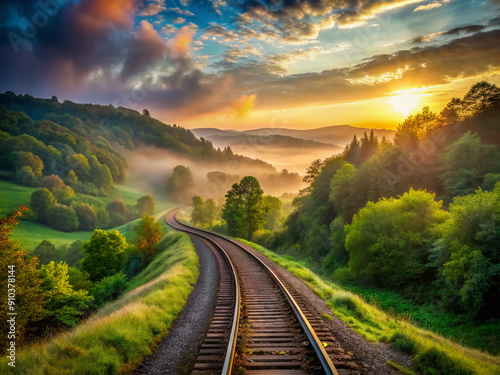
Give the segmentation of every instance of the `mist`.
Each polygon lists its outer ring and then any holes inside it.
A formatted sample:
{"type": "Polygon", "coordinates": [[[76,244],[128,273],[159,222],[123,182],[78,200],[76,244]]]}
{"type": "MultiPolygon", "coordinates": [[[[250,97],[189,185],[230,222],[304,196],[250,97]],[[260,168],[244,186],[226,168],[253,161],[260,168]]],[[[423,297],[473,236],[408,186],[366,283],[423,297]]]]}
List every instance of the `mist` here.
{"type": "MultiPolygon", "coordinates": [[[[252,162],[243,160],[234,160],[227,162],[210,162],[182,156],[164,149],[144,146],[136,149],[135,152],[126,151],[126,156],[128,165],[125,185],[138,190],[154,194],[158,197],[166,197],[166,187],[168,179],[177,165],[182,165],[189,168],[193,176],[194,184],[191,195],[199,195],[205,198],[212,198],[217,200],[223,198],[232,185],[238,182],[245,176],[253,176],[258,179],[265,194],[279,196],[285,193],[296,193],[305,186],[300,175],[282,170],[278,172],[272,166],[266,167],[252,165],[252,162]],[[211,179],[206,178],[209,172],[220,172],[211,174],[211,179]]],[[[279,166],[285,166],[284,162],[279,166]]]]}

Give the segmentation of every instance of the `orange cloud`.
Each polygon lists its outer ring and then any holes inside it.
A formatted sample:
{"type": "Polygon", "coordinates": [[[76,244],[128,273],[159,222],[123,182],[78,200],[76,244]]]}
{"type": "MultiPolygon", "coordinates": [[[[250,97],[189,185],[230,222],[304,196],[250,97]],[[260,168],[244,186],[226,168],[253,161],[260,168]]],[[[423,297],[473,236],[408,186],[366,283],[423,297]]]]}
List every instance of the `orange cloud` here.
{"type": "Polygon", "coordinates": [[[249,96],[245,95],[236,100],[235,104],[234,102],[233,110],[237,113],[238,117],[243,117],[248,113],[253,110],[256,98],[255,94],[249,96]]]}
{"type": "Polygon", "coordinates": [[[108,0],[104,1],[98,0],[91,0],[80,4],[75,8],[79,13],[81,21],[86,28],[91,29],[99,29],[104,26],[119,27],[124,27],[129,28],[133,27],[133,16],[136,10],[136,0],[108,0]]]}
{"type": "Polygon", "coordinates": [[[173,50],[179,54],[187,54],[189,50],[189,47],[195,32],[191,27],[187,26],[183,26],[177,33],[173,39],[173,50]]]}

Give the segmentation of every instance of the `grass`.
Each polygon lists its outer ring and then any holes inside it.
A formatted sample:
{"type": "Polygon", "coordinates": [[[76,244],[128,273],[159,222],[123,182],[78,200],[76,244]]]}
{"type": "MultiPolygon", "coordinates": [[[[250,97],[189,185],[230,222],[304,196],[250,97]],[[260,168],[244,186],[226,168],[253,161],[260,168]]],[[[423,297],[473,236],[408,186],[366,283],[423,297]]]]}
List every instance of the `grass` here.
{"type": "MultiPolygon", "coordinates": [[[[41,374],[45,375],[80,374],[124,374],[131,373],[144,357],[150,354],[161,337],[167,334],[172,323],[185,304],[199,275],[198,260],[194,248],[187,235],[168,233],[162,241],[166,249],[157,256],[152,263],[131,281],[129,291],[117,301],[107,305],[86,321],[80,324],[74,329],[43,342],[19,349],[16,354],[16,367],[9,370],[13,374],[41,374]]],[[[7,360],[3,356],[0,360],[0,373],[7,373],[7,360]]]]}
{"type": "Polygon", "coordinates": [[[396,348],[404,352],[415,354],[414,359],[414,365],[420,373],[436,375],[441,374],[463,374],[500,375],[500,357],[490,355],[480,351],[464,347],[435,333],[419,328],[397,315],[393,314],[388,314],[368,303],[358,296],[329,281],[323,279],[307,268],[307,263],[297,261],[291,256],[281,256],[256,244],[240,239],[240,241],[252,247],[266,256],[272,261],[282,266],[307,283],[316,294],[327,302],[328,306],[332,309],[332,313],[348,324],[355,331],[367,340],[390,343],[396,348]]]}

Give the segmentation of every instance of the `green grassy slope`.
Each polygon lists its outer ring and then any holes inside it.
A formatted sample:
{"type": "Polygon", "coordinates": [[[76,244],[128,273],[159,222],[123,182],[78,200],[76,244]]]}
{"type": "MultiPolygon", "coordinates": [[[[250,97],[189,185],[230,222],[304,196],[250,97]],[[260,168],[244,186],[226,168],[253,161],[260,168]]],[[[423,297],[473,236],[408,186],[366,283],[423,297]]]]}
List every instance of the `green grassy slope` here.
{"type": "MultiPolygon", "coordinates": [[[[11,368],[8,373],[28,375],[43,374],[57,375],[62,374],[116,374],[131,373],[133,369],[152,349],[161,337],[167,334],[172,323],[185,304],[199,275],[197,255],[187,234],[168,233],[162,242],[166,249],[157,256],[150,265],[132,280],[130,286],[131,290],[118,300],[105,306],[90,318],[77,326],[76,328],[28,348],[18,348],[16,355],[16,368],[11,368]]],[[[3,356],[0,360],[0,373],[7,373],[7,359],[3,356]]]]}

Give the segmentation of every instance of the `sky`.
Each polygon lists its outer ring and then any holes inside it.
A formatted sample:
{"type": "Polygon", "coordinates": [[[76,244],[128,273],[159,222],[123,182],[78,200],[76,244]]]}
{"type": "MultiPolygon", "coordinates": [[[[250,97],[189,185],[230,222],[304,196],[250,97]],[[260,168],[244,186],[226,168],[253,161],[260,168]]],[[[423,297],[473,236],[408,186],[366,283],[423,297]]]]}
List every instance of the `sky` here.
{"type": "Polygon", "coordinates": [[[213,127],[238,130],[265,127],[310,128],[340,124],[380,128],[394,128],[407,116],[417,112],[426,104],[438,112],[453,97],[462,97],[474,83],[483,80],[500,85],[500,0],[253,0],[243,1],[221,0],[2,0],[0,7],[0,90],[42,97],[56,96],[61,100],[128,107],[141,111],[145,108],[162,121],[188,128],[213,127]]]}

